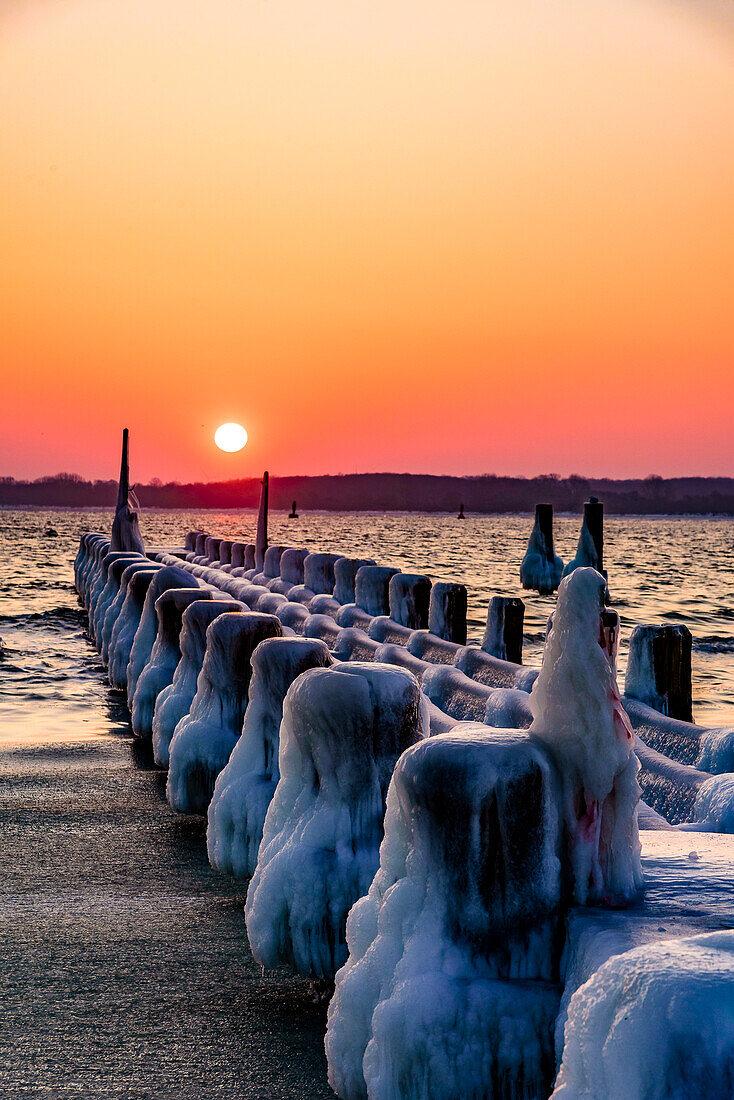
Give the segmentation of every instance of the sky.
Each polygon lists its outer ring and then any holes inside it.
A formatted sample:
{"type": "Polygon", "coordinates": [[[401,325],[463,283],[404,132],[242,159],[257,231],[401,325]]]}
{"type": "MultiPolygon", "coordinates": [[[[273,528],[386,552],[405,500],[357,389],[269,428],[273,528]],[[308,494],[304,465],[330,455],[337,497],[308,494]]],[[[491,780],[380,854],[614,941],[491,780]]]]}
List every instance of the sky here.
{"type": "Polygon", "coordinates": [[[130,428],[132,478],[190,481],[255,475],[388,470],[445,473],[636,475],[734,474],[734,20],[713,0],[336,0],[0,0],[0,474],[24,478],[66,471],[100,479],[117,476],[120,428],[130,428]],[[223,454],[213,444],[214,430],[225,420],[244,424],[251,440],[240,454],[223,454]]]}

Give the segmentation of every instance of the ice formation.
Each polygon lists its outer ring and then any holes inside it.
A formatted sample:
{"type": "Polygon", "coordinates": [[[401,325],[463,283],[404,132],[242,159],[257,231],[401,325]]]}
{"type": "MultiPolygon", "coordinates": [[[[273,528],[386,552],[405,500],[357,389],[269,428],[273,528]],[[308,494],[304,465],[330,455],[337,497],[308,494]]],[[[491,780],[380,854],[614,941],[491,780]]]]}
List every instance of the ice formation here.
{"type": "Polygon", "coordinates": [[[695,820],[708,830],[725,833],[734,833],[734,773],[711,776],[698,789],[695,805],[695,820]]]}
{"type": "Polygon", "coordinates": [[[462,646],[466,645],[467,635],[467,590],[463,584],[452,582],[436,582],[431,589],[428,628],[429,633],[441,639],[462,646]]]}
{"type": "Polygon", "coordinates": [[[692,717],[691,680],[691,659],[692,637],[688,628],[681,624],[667,624],[663,626],[641,625],[635,627],[630,637],[628,662],[625,680],[625,694],[645,703],[664,715],[690,722],[692,717]]]}
{"type": "Polygon", "coordinates": [[[205,556],[208,562],[213,562],[218,560],[219,552],[219,548],[221,544],[221,539],[209,536],[205,542],[205,556]]]}
{"type": "Polygon", "coordinates": [[[154,760],[161,767],[168,767],[170,743],[177,724],[190,710],[197,688],[197,681],[202,668],[206,647],[206,630],[219,615],[244,611],[244,605],[232,600],[203,600],[194,601],[183,613],[179,641],[181,656],[170,685],[163,690],[156,700],[152,727],[154,760]]]}
{"type": "Polygon", "coordinates": [[[304,574],[304,563],[308,553],[306,549],[292,548],[286,548],[281,555],[279,563],[279,575],[267,584],[271,591],[287,595],[294,586],[303,584],[304,574]]]}
{"type": "Polygon", "coordinates": [[[109,661],[108,670],[109,681],[112,686],[122,690],[127,688],[127,671],[130,654],[141,618],[148,589],[153,579],[159,571],[157,567],[138,569],[134,565],[127,567],[126,572],[131,569],[135,570],[130,576],[121,608],[112,628],[108,652],[109,661]]]}
{"type": "Polygon", "coordinates": [[[375,562],[371,559],[364,559],[341,557],[334,563],[335,582],[333,592],[334,598],[341,604],[350,604],[355,602],[355,586],[357,573],[362,566],[374,566],[375,562]]]}
{"type": "Polygon", "coordinates": [[[211,864],[223,872],[239,877],[251,876],[255,869],[266,813],[278,781],[279,734],[285,695],[296,678],[307,669],[330,666],[331,658],[323,641],[300,638],[271,638],[262,642],[253,653],[249,698],[241,736],[226,766],[218,777],[208,812],[207,846],[211,864]]]}
{"type": "Polygon", "coordinates": [[[716,774],[734,771],[734,729],[728,728],[714,728],[700,731],[696,764],[697,768],[716,774]]]}
{"type": "Polygon", "coordinates": [[[723,931],[647,944],[609,959],[574,994],[569,1004],[562,1062],[552,1100],[723,1100],[734,1095],[734,932],[723,931]]]}
{"type": "Polygon", "coordinates": [[[444,712],[459,721],[483,721],[489,698],[493,690],[476,681],[472,680],[455,667],[439,664],[429,666],[421,678],[421,686],[428,698],[444,712]]]}
{"type": "Polygon", "coordinates": [[[267,549],[264,556],[262,569],[254,575],[251,579],[253,583],[265,586],[272,580],[279,577],[280,573],[280,560],[283,553],[288,547],[279,545],[275,546],[270,545],[267,549]]]}
{"type": "Polygon", "coordinates": [[[128,705],[132,712],[134,698],[138,680],[150,658],[159,625],[156,610],[156,602],[162,593],[171,589],[201,589],[196,578],[182,568],[174,566],[165,566],[157,572],[148,589],[140,620],[131,649],[126,674],[128,705]]]}
{"type": "Polygon", "coordinates": [[[572,869],[574,897],[581,903],[628,899],[637,893],[642,882],[636,808],[640,793],[637,781],[638,761],[634,753],[635,737],[618,692],[613,657],[599,642],[606,641],[602,626],[606,580],[592,568],[577,568],[561,582],[552,628],[546,642],[540,674],[534,684],[530,698],[533,721],[529,731],[549,747],[561,773],[568,859],[572,869]]]}
{"type": "Polygon", "coordinates": [[[367,631],[369,637],[380,643],[392,643],[407,646],[414,630],[400,625],[388,616],[377,616],[370,621],[367,631]]]}
{"type": "Polygon", "coordinates": [[[391,577],[389,584],[389,613],[392,620],[401,626],[411,630],[428,628],[428,624],[431,587],[431,581],[425,575],[397,573],[391,577]]]}
{"type": "Polygon", "coordinates": [[[302,604],[288,602],[277,609],[276,615],[284,626],[292,629],[298,634],[302,634],[305,623],[309,617],[308,609],[302,604]]]}
{"type": "Polygon", "coordinates": [[[80,536],[79,545],[73,566],[74,572],[74,581],[76,590],[81,595],[80,575],[83,568],[87,562],[90,554],[94,539],[103,537],[101,535],[90,532],[83,532],[80,536]]]}
{"type": "Polygon", "coordinates": [[[390,581],[398,572],[397,568],[375,565],[364,565],[357,572],[355,582],[355,604],[370,616],[384,615],[390,613],[389,591],[390,581]]]}
{"type": "Polygon", "coordinates": [[[527,692],[514,688],[494,688],[487,699],[483,722],[490,727],[524,729],[531,725],[533,718],[530,708],[530,700],[527,692]]]}
{"type": "Polygon", "coordinates": [[[367,893],[352,907],[347,923],[348,961],[336,976],[336,989],[329,1008],[326,1041],[330,1083],[342,1100],[483,1100],[487,1097],[540,1098],[548,1096],[553,1074],[553,1024],[561,995],[557,980],[561,891],[560,826],[554,801],[555,773],[544,747],[517,731],[494,732],[475,724],[461,724],[408,750],[398,761],[389,790],[379,869],[367,893]]]}
{"type": "Polygon", "coordinates": [[[326,594],[316,594],[309,602],[309,609],[312,614],[326,614],[335,620],[340,607],[337,601],[332,597],[326,594]]]}
{"type": "Polygon", "coordinates": [[[453,665],[458,657],[462,648],[458,643],[447,640],[429,631],[413,631],[406,648],[415,656],[432,663],[453,665]]]}
{"type": "Polygon", "coordinates": [[[123,429],[121,468],[115,516],[113,521],[110,548],[115,551],[134,551],[143,554],[145,549],[139,526],[139,504],[129,484],[129,463],[128,450],[129,444],[128,429],[123,429]]]}
{"type": "Polygon", "coordinates": [[[275,617],[247,611],[241,615],[224,615],[214,620],[207,630],[205,657],[189,713],[179,721],[170,744],[167,799],[177,812],[205,814],[212,796],[217,775],[224,768],[241,733],[251,675],[251,660],[254,649],[264,639],[281,635],[281,624],[275,617]]]}
{"type": "Polygon", "coordinates": [[[523,588],[537,591],[541,595],[551,594],[557,589],[563,575],[563,561],[554,551],[552,505],[537,505],[534,524],[529,541],[527,550],[520,567],[520,578],[523,588]]]}
{"type": "Polygon", "coordinates": [[[329,648],[333,648],[337,643],[340,635],[341,629],[330,615],[312,614],[305,620],[303,633],[305,638],[320,639],[324,641],[329,648]]]}
{"type": "Polygon", "coordinates": [[[289,602],[285,596],[276,592],[268,592],[258,597],[254,604],[253,609],[264,613],[275,614],[280,607],[289,602]]]}
{"type": "Polygon", "coordinates": [[[231,553],[229,566],[224,568],[229,571],[239,567],[244,567],[245,555],[245,544],[241,542],[232,542],[231,553]]]}
{"type": "Polygon", "coordinates": [[[600,565],[598,552],[588,524],[588,515],[585,507],[583,520],[575,557],[567,563],[563,571],[563,578],[569,575],[578,568],[590,567],[597,571],[600,565]]]}
{"type": "Polygon", "coordinates": [[[130,563],[116,562],[111,567],[111,571],[114,577],[119,573],[119,580],[117,591],[106,610],[98,641],[103,662],[107,665],[109,661],[109,651],[113,630],[123,608],[130,579],[137,572],[142,570],[155,571],[161,567],[143,557],[130,563]]]}
{"type": "Polygon", "coordinates": [[[337,612],[335,620],[339,626],[346,627],[355,627],[366,632],[369,628],[373,620],[373,616],[355,603],[341,605],[337,612]]]}
{"type": "Polygon", "coordinates": [[[522,664],[524,604],[521,599],[511,597],[495,596],[490,600],[485,631],[481,648],[492,656],[517,664],[522,664]]]}
{"type": "Polygon", "coordinates": [[[233,544],[233,541],[224,539],[220,543],[218,561],[219,567],[222,568],[226,565],[230,564],[233,544]]]}
{"type": "Polygon", "coordinates": [[[521,671],[520,666],[504,661],[487,653],[475,646],[460,647],[455,653],[454,665],[471,678],[494,688],[512,688],[517,686],[516,681],[517,675],[521,671]]]}
{"type": "Polygon", "coordinates": [[[394,765],[403,750],[429,733],[427,709],[417,681],[408,671],[388,666],[358,663],[308,671],[296,680],[285,697],[280,735],[280,779],[267,813],[257,866],[248,891],[246,913],[248,935],[255,958],[265,966],[291,965],[305,976],[329,979],[346,959],[345,924],[350,906],[366,892],[378,866],[383,827],[384,800],[394,765]]]}
{"type": "Polygon", "coordinates": [[[346,627],[341,629],[332,651],[335,658],[340,661],[372,661],[381,644],[372,639],[362,630],[357,627],[346,627]]]}
{"type": "Polygon", "coordinates": [[[78,589],[83,605],[88,608],[90,587],[97,573],[99,562],[110,549],[110,541],[100,534],[90,539],[89,550],[86,560],[81,564],[78,589]]]}
{"type": "Polygon", "coordinates": [[[170,685],[181,657],[180,638],[183,614],[192,603],[211,598],[211,592],[199,588],[175,588],[164,591],[155,602],[155,610],[158,622],[156,635],[149,660],[138,679],[131,709],[131,723],[133,732],[137,737],[151,738],[154,711],[157,698],[164,689],[170,685]]]}
{"type": "Polygon", "coordinates": [[[335,570],[336,564],[340,559],[340,555],[320,552],[309,554],[305,560],[304,569],[304,584],[313,591],[315,595],[324,594],[329,595],[333,593],[336,581],[335,570]]]}
{"type": "Polygon", "coordinates": [[[150,564],[146,559],[137,553],[123,552],[109,552],[103,560],[102,569],[96,588],[96,594],[92,593],[89,610],[89,633],[99,650],[101,646],[101,633],[105,615],[108,608],[119,590],[119,580],[125,565],[138,561],[145,561],[150,564]],[[115,562],[122,564],[114,572],[112,567],[115,562]]]}

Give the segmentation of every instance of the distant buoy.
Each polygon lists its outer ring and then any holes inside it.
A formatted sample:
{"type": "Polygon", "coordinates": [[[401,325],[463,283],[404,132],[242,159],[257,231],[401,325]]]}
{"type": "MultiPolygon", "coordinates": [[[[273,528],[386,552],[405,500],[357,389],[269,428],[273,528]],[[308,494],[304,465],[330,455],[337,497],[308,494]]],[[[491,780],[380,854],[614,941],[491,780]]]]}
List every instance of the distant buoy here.
{"type": "Polygon", "coordinates": [[[460,509],[457,518],[461,520],[465,519],[464,508],[464,504],[462,503],[464,502],[460,503],[460,509]]]}
{"type": "Polygon", "coordinates": [[[292,509],[288,516],[288,519],[295,519],[299,518],[298,514],[296,510],[296,503],[295,499],[292,503],[292,509]]]}

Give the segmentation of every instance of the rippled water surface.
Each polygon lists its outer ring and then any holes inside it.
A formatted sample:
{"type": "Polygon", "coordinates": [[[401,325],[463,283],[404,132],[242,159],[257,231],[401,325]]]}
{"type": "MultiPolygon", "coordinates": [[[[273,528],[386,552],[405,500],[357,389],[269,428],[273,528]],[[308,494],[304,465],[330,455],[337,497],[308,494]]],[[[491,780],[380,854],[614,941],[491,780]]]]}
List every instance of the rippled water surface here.
{"type": "MultiPolygon", "coordinates": [[[[626,641],[633,626],[639,623],[684,622],[693,633],[694,716],[702,724],[734,724],[734,521],[702,518],[618,517],[605,521],[605,558],[613,602],[624,624],[620,680],[625,667],[626,641]]],[[[23,727],[30,717],[13,702],[13,684],[22,681],[24,699],[33,701],[33,723],[42,722],[48,707],[54,707],[54,730],[62,719],[55,705],[63,699],[63,722],[74,723],[78,700],[99,687],[87,648],[80,644],[82,622],[72,584],[72,563],[81,530],[110,530],[112,513],[100,510],[55,512],[0,510],[0,543],[3,565],[0,593],[0,633],[6,644],[1,701],[3,722],[23,727]],[[58,531],[58,537],[43,537],[47,525],[58,531]]],[[[517,575],[532,523],[529,516],[469,516],[463,523],[447,515],[346,513],[305,513],[296,521],[288,521],[285,513],[273,513],[270,526],[271,542],[373,557],[380,563],[426,573],[433,578],[462,580],[469,588],[469,637],[480,639],[491,594],[522,595],[526,603],[526,663],[539,663],[544,625],[555,600],[522,592],[517,575]]],[[[180,545],[187,530],[198,527],[218,536],[254,540],[254,513],[145,511],[141,528],[149,545],[180,545]]],[[[579,516],[557,516],[556,549],[566,561],[573,555],[580,525],[579,516]]]]}

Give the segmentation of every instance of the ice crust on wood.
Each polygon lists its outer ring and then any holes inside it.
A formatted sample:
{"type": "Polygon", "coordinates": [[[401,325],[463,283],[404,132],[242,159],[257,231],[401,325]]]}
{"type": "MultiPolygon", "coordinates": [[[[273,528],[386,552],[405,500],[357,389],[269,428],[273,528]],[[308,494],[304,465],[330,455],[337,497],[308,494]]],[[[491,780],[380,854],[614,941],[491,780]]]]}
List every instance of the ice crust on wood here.
{"type": "Polygon", "coordinates": [[[336,581],[335,567],[341,556],[337,554],[317,552],[309,554],[305,560],[304,571],[304,585],[316,595],[322,594],[329,595],[333,594],[336,581]]]}
{"type": "Polygon", "coordinates": [[[377,868],[383,831],[384,800],[396,760],[406,748],[429,733],[426,703],[415,678],[405,670],[382,665],[355,663],[308,671],[297,679],[286,695],[280,732],[280,779],[267,812],[257,866],[248,891],[246,914],[248,935],[255,959],[268,968],[285,964],[312,978],[330,978],[346,959],[345,922],[350,906],[366,892],[377,868]]]}
{"type": "Polygon", "coordinates": [[[628,663],[625,681],[625,694],[645,703],[664,715],[690,722],[692,721],[691,678],[691,659],[692,637],[688,628],[681,624],[666,624],[662,626],[640,625],[635,627],[630,638],[628,663]]]}
{"type": "Polygon", "coordinates": [[[371,559],[340,557],[334,564],[335,583],[333,591],[334,598],[341,604],[351,604],[355,602],[355,584],[358,571],[362,566],[373,566],[377,564],[371,559]]]}
{"type": "Polygon", "coordinates": [[[180,636],[184,611],[193,603],[211,599],[211,591],[199,588],[175,588],[164,591],[155,602],[155,610],[158,622],[157,631],[150,658],[138,679],[131,710],[131,722],[133,733],[140,738],[151,738],[155,704],[160,693],[172,683],[173,677],[181,657],[180,636]]]}
{"type": "Polygon", "coordinates": [[[467,637],[467,591],[465,585],[454,582],[439,582],[433,584],[431,591],[428,627],[429,633],[443,640],[462,646],[466,645],[467,637]]]}
{"type": "Polygon", "coordinates": [[[635,737],[617,688],[614,655],[606,652],[600,643],[606,581],[592,568],[577,568],[561,582],[552,627],[545,646],[541,670],[529,698],[534,720],[529,730],[550,748],[562,778],[568,864],[572,871],[574,896],[579,903],[629,899],[639,892],[642,882],[636,807],[641,793],[636,779],[639,763],[634,753],[635,737]]]}
{"type": "Polygon", "coordinates": [[[246,611],[240,615],[225,615],[215,619],[207,629],[204,661],[189,713],[179,721],[170,744],[167,798],[172,808],[181,813],[205,814],[213,793],[216,777],[225,766],[241,733],[252,669],[251,658],[256,646],[266,638],[282,636],[282,627],[277,617],[246,611]]]}
{"type": "Polygon", "coordinates": [[[199,581],[188,572],[176,566],[165,566],[157,572],[148,589],[139,623],[131,649],[126,674],[128,705],[132,711],[137,682],[151,655],[159,624],[156,608],[156,601],[166,590],[175,589],[200,590],[199,581]]]}
{"type": "Polygon", "coordinates": [[[102,640],[102,631],[106,612],[119,591],[120,579],[126,565],[147,560],[139,554],[126,552],[114,552],[107,554],[103,560],[104,577],[102,586],[98,590],[97,598],[92,601],[89,617],[89,632],[96,645],[98,650],[101,650],[102,640]]]}
{"type": "Polygon", "coordinates": [[[520,578],[523,588],[536,591],[542,595],[551,594],[557,589],[563,575],[564,565],[562,560],[554,551],[552,528],[552,509],[549,522],[542,510],[543,505],[536,506],[535,518],[527,549],[520,568],[520,578]]]}
{"type": "Polygon", "coordinates": [[[609,959],[574,994],[568,1006],[563,1057],[552,1100],[708,1100],[732,1096],[734,1088],[734,932],[725,931],[647,944],[609,959]]]}
{"type": "Polygon", "coordinates": [[[548,1096],[553,1073],[553,1024],[558,1008],[559,919],[562,884],[559,856],[561,827],[554,798],[555,772],[544,747],[518,731],[490,731],[478,724],[459,724],[450,732],[413,746],[400,757],[390,786],[379,869],[367,893],[353,906],[347,922],[348,962],[337,974],[335,994],[329,1006],[326,1042],[330,1084],[343,1100],[479,1100],[488,1096],[530,1098],[548,1096]]]}
{"type": "Polygon", "coordinates": [[[316,667],[327,667],[332,663],[326,644],[317,640],[302,638],[272,638],[259,643],[253,654],[249,698],[241,735],[226,766],[218,777],[208,812],[207,844],[210,863],[223,872],[239,877],[251,876],[255,869],[266,813],[279,779],[279,735],[285,696],[291,685],[301,673],[316,667]]]}
{"type": "Polygon", "coordinates": [[[113,551],[133,551],[144,554],[145,548],[139,526],[139,504],[129,484],[129,444],[128,429],[123,429],[121,467],[115,516],[113,520],[110,547],[113,551]]]}
{"type": "Polygon", "coordinates": [[[111,686],[122,690],[127,688],[127,671],[130,655],[143,612],[147,592],[154,578],[161,569],[151,564],[150,568],[138,568],[134,565],[128,566],[126,571],[133,570],[130,575],[121,609],[112,629],[108,651],[109,657],[108,676],[111,686]]]}
{"type": "Polygon", "coordinates": [[[428,624],[431,587],[431,581],[426,575],[397,573],[391,577],[389,584],[389,614],[391,619],[402,627],[412,630],[428,628],[428,624]]]}
{"type": "Polygon", "coordinates": [[[168,767],[170,743],[177,724],[189,712],[196,693],[198,678],[202,668],[206,647],[206,633],[210,624],[222,614],[240,613],[245,610],[244,605],[233,600],[213,600],[201,599],[193,602],[183,613],[179,641],[181,656],[170,685],[162,690],[156,701],[152,726],[154,760],[160,767],[168,767]]]}
{"type": "Polygon", "coordinates": [[[119,572],[120,578],[116,593],[110,603],[105,613],[99,639],[101,656],[104,664],[108,665],[110,657],[110,647],[113,630],[122,610],[127,594],[130,579],[137,572],[142,570],[154,571],[162,567],[142,557],[132,562],[119,562],[113,563],[111,570],[114,576],[119,572]]]}
{"type": "Polygon", "coordinates": [[[364,565],[357,572],[355,582],[355,604],[370,616],[384,615],[390,613],[389,589],[391,580],[398,572],[397,568],[374,565],[364,565]]]}
{"type": "Polygon", "coordinates": [[[490,600],[485,631],[481,648],[492,656],[518,664],[522,663],[524,609],[523,601],[517,598],[496,596],[490,600]]]}
{"type": "Polygon", "coordinates": [[[380,646],[378,642],[370,638],[366,632],[357,627],[344,627],[340,631],[332,652],[334,657],[340,661],[357,661],[364,662],[374,660],[375,655],[380,646]]]}

